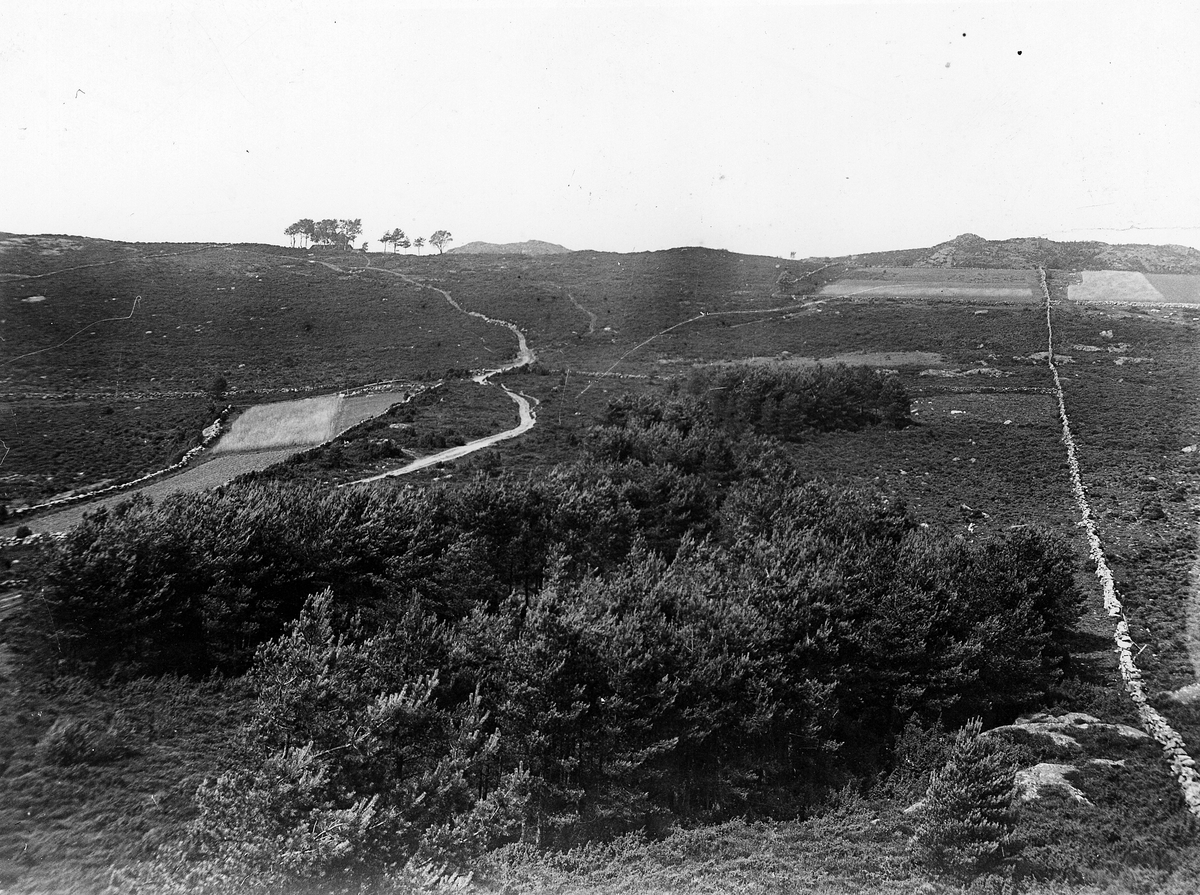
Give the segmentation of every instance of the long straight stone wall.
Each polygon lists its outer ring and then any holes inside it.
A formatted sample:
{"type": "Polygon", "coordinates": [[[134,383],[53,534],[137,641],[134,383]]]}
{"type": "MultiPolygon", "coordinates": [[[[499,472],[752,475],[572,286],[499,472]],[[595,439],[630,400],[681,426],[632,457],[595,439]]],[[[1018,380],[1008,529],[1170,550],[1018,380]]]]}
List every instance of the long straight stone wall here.
{"type": "Polygon", "coordinates": [[[1156,709],[1149,704],[1142,676],[1134,661],[1133,644],[1128,625],[1096,527],[1083,483],[1059,373],[1054,362],[1054,337],[1052,323],[1051,301],[1044,268],[1039,268],[1040,283],[1045,303],[1046,313],[1048,365],[1053,377],[1062,426],[1062,440],[1066,448],[1074,497],[1080,512],[1080,525],[1086,533],[1090,556],[1095,565],[1095,574],[1101,585],[1105,607],[1110,617],[1117,619],[1114,635],[1119,666],[1125,689],[1134,703],[1143,727],[1161,746],[1193,815],[1200,817],[1200,776],[1182,738],[1156,709]]]}

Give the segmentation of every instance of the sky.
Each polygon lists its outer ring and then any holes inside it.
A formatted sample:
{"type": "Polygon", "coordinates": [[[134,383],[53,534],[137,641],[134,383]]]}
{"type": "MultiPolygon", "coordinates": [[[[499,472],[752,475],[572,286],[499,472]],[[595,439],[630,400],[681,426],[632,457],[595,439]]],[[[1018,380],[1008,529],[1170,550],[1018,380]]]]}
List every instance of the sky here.
{"type": "Polygon", "coordinates": [[[968,231],[993,239],[1021,236],[1200,245],[1200,4],[1185,2],[686,3],[564,2],[221,2],[52,2],[6,3],[0,16],[0,230],[142,241],[289,242],[282,230],[299,218],[361,218],[370,245],[396,226],[412,237],[449,229],[456,243],[542,239],[577,249],[640,251],[692,244],[767,255],[810,257],[932,245],[968,231]]]}

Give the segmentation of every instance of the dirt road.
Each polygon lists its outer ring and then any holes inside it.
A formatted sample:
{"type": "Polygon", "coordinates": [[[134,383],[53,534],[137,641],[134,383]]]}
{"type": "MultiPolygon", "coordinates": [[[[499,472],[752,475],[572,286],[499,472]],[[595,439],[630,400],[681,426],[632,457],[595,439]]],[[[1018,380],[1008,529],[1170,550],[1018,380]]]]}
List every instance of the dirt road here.
{"type": "MultiPolygon", "coordinates": [[[[243,474],[267,468],[310,446],[304,445],[210,455],[209,459],[182,472],[134,489],[117,493],[99,500],[77,504],[37,518],[22,519],[0,528],[0,538],[12,538],[19,526],[26,526],[34,533],[61,532],[78,526],[85,514],[128,500],[137,492],[158,500],[172,493],[188,493],[220,486],[243,474]]],[[[363,484],[406,474],[467,455],[524,434],[537,423],[532,399],[500,386],[518,408],[518,424],[513,428],[410,462],[404,466],[348,484],[363,484]]],[[[525,334],[515,324],[465,309],[445,290],[425,284],[403,273],[369,266],[355,269],[396,276],[415,286],[436,291],[459,312],[511,330],[517,341],[517,354],[511,361],[495,368],[477,371],[471,378],[482,387],[493,387],[492,377],[534,361],[537,354],[528,346],[525,334]]],[[[399,400],[398,396],[374,393],[341,398],[336,428],[338,434],[353,425],[385,411],[399,400]]],[[[323,266],[343,273],[343,268],[319,260],[323,266]]]]}

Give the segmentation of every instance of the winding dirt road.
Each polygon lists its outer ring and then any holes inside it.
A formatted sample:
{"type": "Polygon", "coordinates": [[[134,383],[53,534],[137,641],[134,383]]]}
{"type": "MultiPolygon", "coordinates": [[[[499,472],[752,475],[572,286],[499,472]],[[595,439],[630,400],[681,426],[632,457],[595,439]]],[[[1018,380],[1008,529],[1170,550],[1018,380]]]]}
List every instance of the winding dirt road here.
{"type": "MultiPolygon", "coordinates": [[[[221,454],[177,474],[94,501],[81,502],[56,512],[26,520],[22,519],[0,529],[0,538],[12,537],[19,525],[27,526],[34,533],[63,532],[81,523],[84,514],[128,500],[138,492],[157,500],[176,492],[193,492],[218,487],[243,474],[267,468],[299,451],[308,449],[311,444],[277,449],[221,454]]],[[[409,474],[443,462],[454,460],[524,434],[536,424],[535,400],[498,384],[518,408],[518,423],[515,427],[418,459],[398,468],[348,483],[358,485],[409,474]]],[[[367,265],[353,269],[395,276],[415,286],[437,292],[460,313],[512,330],[518,345],[516,357],[506,364],[476,372],[471,379],[482,387],[493,387],[492,377],[535,361],[537,355],[528,345],[524,332],[515,324],[463,308],[449,292],[397,271],[370,266],[369,258],[367,265]]],[[[314,261],[335,271],[346,272],[344,268],[325,261],[314,261]]],[[[377,410],[375,416],[392,405],[384,400],[387,405],[377,410]]],[[[371,401],[366,396],[352,400],[371,401]]]]}
{"type": "MultiPolygon", "coordinates": [[[[524,434],[536,424],[536,415],[531,404],[537,401],[499,384],[504,391],[518,406],[519,421],[517,426],[416,460],[398,468],[347,483],[346,486],[366,484],[419,471],[442,462],[454,460],[524,434]]],[[[396,276],[415,286],[437,292],[459,312],[511,330],[518,340],[517,356],[508,363],[495,368],[482,370],[472,376],[472,380],[482,386],[492,386],[491,377],[536,361],[536,354],[528,345],[524,332],[513,323],[489,317],[481,313],[464,309],[448,291],[424,283],[401,272],[382,268],[369,268],[374,272],[396,276]]]]}

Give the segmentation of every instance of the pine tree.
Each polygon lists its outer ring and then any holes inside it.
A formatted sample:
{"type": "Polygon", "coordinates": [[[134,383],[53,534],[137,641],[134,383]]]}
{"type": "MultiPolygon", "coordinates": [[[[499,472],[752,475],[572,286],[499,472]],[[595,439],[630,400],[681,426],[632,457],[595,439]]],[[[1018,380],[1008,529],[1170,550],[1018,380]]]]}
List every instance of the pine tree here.
{"type": "Polygon", "coordinates": [[[1015,822],[1014,799],[1014,770],[997,743],[981,736],[982,722],[978,717],[968,722],[958,733],[947,761],[941,770],[933,773],[915,836],[916,851],[925,863],[956,875],[969,876],[993,866],[1012,851],[1015,822]]]}

